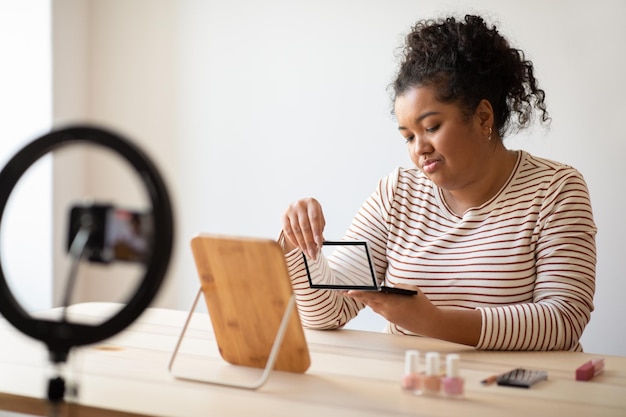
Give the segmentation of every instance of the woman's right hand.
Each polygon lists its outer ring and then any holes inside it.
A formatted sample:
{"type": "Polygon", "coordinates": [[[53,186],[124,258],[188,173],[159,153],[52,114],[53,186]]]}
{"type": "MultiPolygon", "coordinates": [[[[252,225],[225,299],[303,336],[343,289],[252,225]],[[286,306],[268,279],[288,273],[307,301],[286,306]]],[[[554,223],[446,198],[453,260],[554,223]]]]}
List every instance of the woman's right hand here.
{"type": "Polygon", "coordinates": [[[300,248],[309,258],[316,259],[318,253],[322,246],[324,240],[323,233],[325,225],[325,221],[322,209],[320,204],[315,198],[305,198],[294,202],[289,206],[282,216],[283,232],[285,239],[285,244],[284,251],[287,253],[296,248],[300,248]]]}

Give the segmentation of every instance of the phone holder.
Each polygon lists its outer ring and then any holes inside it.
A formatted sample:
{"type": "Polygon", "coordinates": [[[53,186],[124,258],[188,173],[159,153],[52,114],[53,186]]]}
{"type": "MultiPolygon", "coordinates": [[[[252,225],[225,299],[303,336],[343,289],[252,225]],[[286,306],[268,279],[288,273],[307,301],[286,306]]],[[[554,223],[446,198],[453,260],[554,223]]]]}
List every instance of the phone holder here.
{"type": "Polygon", "coordinates": [[[144,152],[128,140],[117,134],[101,128],[80,125],[53,131],[31,142],[18,152],[6,165],[0,173],[0,229],[6,204],[17,182],[30,166],[47,153],[63,147],[80,143],[95,144],[112,150],[128,161],[143,182],[152,205],[155,230],[153,241],[152,254],[146,262],[145,275],[125,306],[107,320],[97,325],[90,325],[61,321],[56,321],[34,318],[25,311],[10,291],[0,261],[0,313],[15,327],[21,332],[46,344],[52,362],[56,364],[66,361],[71,348],[95,343],[113,336],[131,324],[150,304],[158,291],[166,273],[172,251],[174,231],[172,206],[166,186],[156,167],[144,152]]]}

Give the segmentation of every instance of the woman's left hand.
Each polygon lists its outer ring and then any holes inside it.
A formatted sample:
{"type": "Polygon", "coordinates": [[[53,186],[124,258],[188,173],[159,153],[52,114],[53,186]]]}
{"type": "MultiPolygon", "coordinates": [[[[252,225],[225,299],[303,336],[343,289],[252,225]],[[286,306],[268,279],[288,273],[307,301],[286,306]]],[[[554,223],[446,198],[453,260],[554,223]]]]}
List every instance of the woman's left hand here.
{"type": "Polygon", "coordinates": [[[411,296],[389,293],[373,291],[350,290],[345,295],[363,303],[370,307],[373,311],[382,316],[389,321],[405,329],[415,333],[425,335],[428,331],[427,326],[435,321],[439,310],[416,286],[408,286],[404,285],[403,288],[417,290],[417,294],[411,296]]]}
{"type": "Polygon", "coordinates": [[[439,307],[433,304],[427,296],[415,286],[402,285],[403,288],[418,290],[417,294],[412,296],[372,291],[349,290],[345,295],[363,303],[392,323],[410,332],[424,336],[440,339],[476,347],[480,337],[482,325],[482,317],[479,309],[463,309],[448,307],[439,307]]]}

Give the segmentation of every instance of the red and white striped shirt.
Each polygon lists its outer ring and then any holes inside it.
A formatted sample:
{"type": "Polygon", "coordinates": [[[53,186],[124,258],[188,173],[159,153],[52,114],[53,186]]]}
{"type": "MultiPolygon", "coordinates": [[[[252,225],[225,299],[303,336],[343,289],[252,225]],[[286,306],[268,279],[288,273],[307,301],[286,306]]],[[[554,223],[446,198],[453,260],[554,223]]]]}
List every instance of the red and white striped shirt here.
{"type": "MultiPolygon", "coordinates": [[[[482,317],[482,329],[477,348],[499,350],[582,350],[579,340],[590,318],[595,290],[596,232],[587,186],[581,174],[571,167],[519,151],[515,169],[501,190],[489,201],[458,216],[446,206],[441,190],[416,168],[399,168],[378,183],[378,187],[359,209],[343,239],[369,241],[377,276],[389,286],[405,283],[417,286],[435,305],[480,310],[482,317]]],[[[358,314],[363,305],[334,291],[310,289],[300,250],[293,250],[286,257],[302,322],[306,327],[328,329],[341,327],[358,314]]],[[[339,259],[328,259],[331,268],[337,270],[348,267],[339,259]]],[[[390,322],[386,330],[393,333],[412,334],[390,322]]]]}

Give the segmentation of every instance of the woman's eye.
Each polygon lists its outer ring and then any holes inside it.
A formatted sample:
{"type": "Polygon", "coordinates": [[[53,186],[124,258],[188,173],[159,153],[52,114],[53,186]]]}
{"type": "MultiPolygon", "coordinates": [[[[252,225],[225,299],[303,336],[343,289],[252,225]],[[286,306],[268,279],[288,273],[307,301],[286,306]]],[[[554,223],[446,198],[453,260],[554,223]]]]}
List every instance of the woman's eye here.
{"type": "Polygon", "coordinates": [[[414,138],[412,135],[411,137],[409,137],[405,138],[407,144],[412,142],[414,138]]]}
{"type": "Polygon", "coordinates": [[[424,129],[429,133],[432,133],[438,130],[440,126],[441,125],[437,125],[429,128],[424,129]]]}

